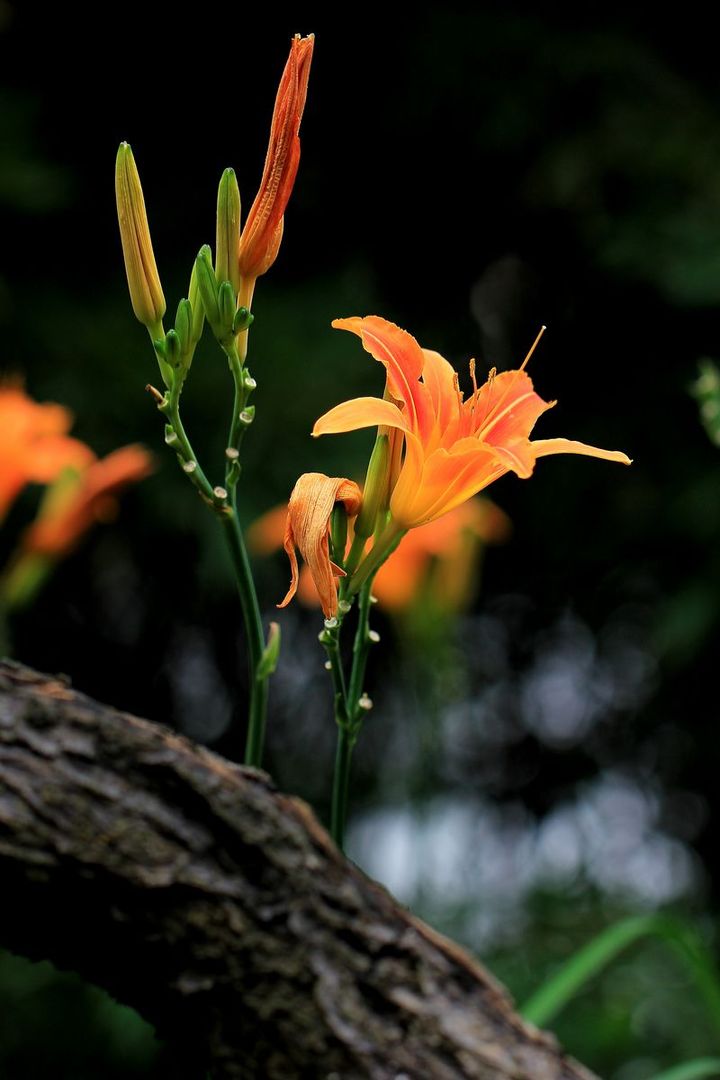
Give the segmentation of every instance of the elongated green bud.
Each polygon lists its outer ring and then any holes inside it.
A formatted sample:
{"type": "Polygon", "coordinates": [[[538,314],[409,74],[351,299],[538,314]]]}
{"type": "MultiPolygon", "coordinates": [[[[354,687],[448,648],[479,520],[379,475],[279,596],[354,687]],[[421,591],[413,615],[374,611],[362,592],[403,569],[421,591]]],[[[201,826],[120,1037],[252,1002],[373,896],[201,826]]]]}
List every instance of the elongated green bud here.
{"type": "Polygon", "coordinates": [[[138,172],[130,146],[126,143],[121,143],[117,153],[115,178],[117,209],[124,260],[133,310],[138,320],[147,327],[153,339],[162,338],[162,319],[166,310],[166,304],[154,256],[141,184],[138,172]]]}
{"type": "Polygon", "coordinates": [[[192,319],[190,337],[191,344],[194,348],[201,338],[205,319],[205,312],[200,293],[197,274],[196,264],[194,262],[191,274],[188,297],[192,311],[192,319]]]}
{"type": "Polygon", "coordinates": [[[240,279],[238,259],[241,208],[239,188],[234,170],[229,168],[223,172],[218,189],[216,235],[216,262],[215,271],[218,284],[228,280],[232,285],[236,299],[240,288],[240,279]]]}
{"type": "Polygon", "coordinates": [[[198,254],[195,264],[197,283],[205,314],[213,329],[219,326],[220,317],[218,303],[218,288],[212,264],[211,250],[208,245],[204,245],[198,254]]]}
{"type": "Polygon", "coordinates": [[[355,523],[355,535],[364,538],[371,536],[375,529],[378,514],[387,488],[390,456],[389,441],[387,434],[378,434],[371,456],[367,472],[363,495],[363,501],[355,523]]]}

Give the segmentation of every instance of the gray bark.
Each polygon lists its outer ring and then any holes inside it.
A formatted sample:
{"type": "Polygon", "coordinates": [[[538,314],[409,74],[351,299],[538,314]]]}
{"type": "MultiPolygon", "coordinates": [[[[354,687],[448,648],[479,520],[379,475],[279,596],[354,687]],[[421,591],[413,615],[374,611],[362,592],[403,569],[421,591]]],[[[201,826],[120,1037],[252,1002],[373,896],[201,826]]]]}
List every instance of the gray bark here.
{"type": "Polygon", "coordinates": [[[277,791],[264,773],[236,766],[160,726],[111,709],[71,690],[67,683],[5,661],[0,668],[0,941],[12,950],[75,970],[132,1006],[156,1026],[160,1036],[181,1047],[187,1076],[207,1067],[218,1078],[425,1080],[592,1080],[590,1073],[566,1057],[551,1037],[522,1022],[505,992],[478,962],[408,913],[339,853],[306,804],[277,791]]]}

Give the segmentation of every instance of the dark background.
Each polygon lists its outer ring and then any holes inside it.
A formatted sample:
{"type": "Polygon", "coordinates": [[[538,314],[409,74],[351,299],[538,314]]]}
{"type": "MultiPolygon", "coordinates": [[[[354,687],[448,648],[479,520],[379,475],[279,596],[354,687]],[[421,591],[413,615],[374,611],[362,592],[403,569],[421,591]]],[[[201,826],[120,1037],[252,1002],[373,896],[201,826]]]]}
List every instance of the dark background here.
{"type": "MultiPolygon", "coordinates": [[[[382,390],[378,369],[353,341],[329,328],[336,316],[375,313],[394,319],[465,372],[471,355],[482,370],[518,366],[542,322],[550,327],[530,369],[540,395],[560,401],[537,430],[629,452],[633,468],[567,457],[543,460],[530,482],[505,477],[490,493],[513,520],[512,539],[486,553],[481,591],[448,639],[377,616],[386,649],[372,658],[368,688],[376,704],[357,755],[350,854],[424,916],[480,953],[521,999],[593,933],[625,914],[668,907],[695,921],[713,949],[719,880],[715,825],[720,751],[717,668],[720,603],[720,458],[704,432],[690,390],[700,357],[720,354],[720,89],[715,36],[692,5],[663,13],[650,7],[481,4],[471,14],[422,4],[403,22],[365,4],[319,18],[313,10],[204,4],[190,16],[166,5],[131,4],[86,11],[0,2],[0,361],[7,372],[21,372],[32,395],[72,407],[76,433],[100,453],[140,440],[157,453],[157,473],[125,498],[117,526],[95,531],[12,628],[14,655],[39,669],[69,672],[78,688],[120,707],[169,723],[235,757],[243,746],[244,658],[237,603],[219,534],[162,444],[162,427],[143,386],[158,377],[145,331],[131,317],[115,217],[112,169],[118,141],[131,141],[141,174],[171,320],[200,244],[213,241],[216,185],[224,166],[236,168],[246,209],[259,182],[274,96],[292,32],[317,33],[298,173],[279,259],[256,293],[249,365],[258,382],[256,422],[244,445],[243,513],[247,522],[286,498],[300,471],[361,476],[371,434],[311,441],[313,419],[341,399],[382,390]],[[417,760],[427,738],[436,740],[432,764],[417,760]]],[[[644,1080],[665,1065],[720,1050],[689,977],[656,945],[646,943],[593,984],[556,1025],[571,1052],[614,1080],[644,1080]]],[[[0,1070],[11,1077],[164,1075],[162,1060],[137,1020],[67,977],[5,957],[1,965],[0,1070]]],[[[269,766],[281,784],[327,810],[334,737],[315,614],[294,606],[281,615],[286,650],[272,691],[269,766]]],[[[183,399],[185,421],[202,462],[221,461],[231,388],[221,356],[204,338],[183,399]]],[[[267,619],[288,583],[281,557],[257,565],[267,619]]],[[[14,510],[0,541],[5,553],[38,497],[29,489],[14,510]]]]}

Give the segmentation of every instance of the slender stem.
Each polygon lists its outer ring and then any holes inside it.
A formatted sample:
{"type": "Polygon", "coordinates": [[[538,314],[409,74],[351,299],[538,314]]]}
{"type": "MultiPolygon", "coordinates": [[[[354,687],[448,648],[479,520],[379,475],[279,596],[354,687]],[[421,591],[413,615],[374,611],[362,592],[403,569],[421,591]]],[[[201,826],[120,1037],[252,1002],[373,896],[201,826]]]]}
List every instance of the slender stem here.
{"type": "Polygon", "coordinates": [[[372,641],[369,628],[369,615],[371,604],[371,590],[373,578],[369,578],[361,588],[359,598],[358,624],[353,645],[353,658],[348,690],[348,708],[351,724],[359,729],[361,722],[361,712],[358,703],[362,695],[367,661],[372,641]]]}
{"type": "Polygon", "coordinates": [[[350,770],[352,751],[361,729],[364,709],[360,704],[368,656],[372,642],[369,628],[372,576],[362,587],[359,598],[358,623],[353,645],[353,656],[349,681],[346,687],[339,654],[339,636],[341,624],[331,630],[326,629],[323,635],[323,642],[329,657],[331,674],[335,690],[335,715],[338,731],[338,736],[333,784],[331,819],[331,833],[338,847],[342,852],[349,795],[350,770]]]}
{"type": "Polygon", "coordinates": [[[338,737],[336,753],[332,799],[331,820],[331,834],[341,852],[343,849],[345,825],[347,813],[349,786],[350,768],[353,744],[348,728],[344,725],[338,725],[338,737]]]}
{"type": "Polygon", "coordinates": [[[359,592],[368,580],[372,579],[379,568],[387,559],[397,547],[406,532],[391,520],[377,539],[368,555],[353,574],[346,586],[346,595],[351,596],[359,592]]]}
{"type": "Polygon", "coordinates": [[[160,406],[160,410],[167,418],[178,442],[171,444],[180,458],[184,470],[189,478],[206,500],[213,502],[213,488],[200,465],[186,433],[179,412],[179,392],[172,391],[166,405],[160,406]],[[185,467],[192,463],[194,467],[190,471],[185,467]]]}
{"type": "Polygon", "coordinates": [[[223,514],[219,515],[233,563],[246,628],[249,672],[249,712],[248,729],[245,753],[245,764],[256,767],[261,767],[265,734],[268,688],[267,679],[258,678],[257,672],[264,650],[264,640],[261,616],[253,579],[240,525],[233,492],[231,504],[223,514]]]}

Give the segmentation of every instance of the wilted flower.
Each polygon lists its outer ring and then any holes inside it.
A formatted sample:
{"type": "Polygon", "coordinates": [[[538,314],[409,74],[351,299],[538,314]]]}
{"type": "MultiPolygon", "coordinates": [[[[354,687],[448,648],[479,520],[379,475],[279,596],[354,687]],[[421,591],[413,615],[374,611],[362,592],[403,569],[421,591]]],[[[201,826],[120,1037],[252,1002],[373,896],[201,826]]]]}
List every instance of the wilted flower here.
{"type": "Polygon", "coordinates": [[[283,545],[291,561],[292,578],[290,587],[279,607],[285,607],[295,594],[298,583],[298,566],[295,548],[299,549],[312,574],[325,617],[330,618],[337,614],[337,594],[336,577],[344,576],[344,571],[331,560],[329,550],[330,520],[336,503],[342,503],[349,518],[356,517],[363,496],[357,484],[345,478],[331,478],[314,472],[300,476],[291,495],[287,512],[283,545]]]}

